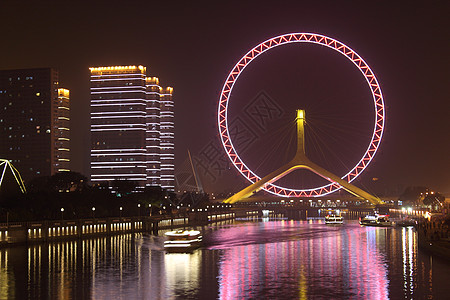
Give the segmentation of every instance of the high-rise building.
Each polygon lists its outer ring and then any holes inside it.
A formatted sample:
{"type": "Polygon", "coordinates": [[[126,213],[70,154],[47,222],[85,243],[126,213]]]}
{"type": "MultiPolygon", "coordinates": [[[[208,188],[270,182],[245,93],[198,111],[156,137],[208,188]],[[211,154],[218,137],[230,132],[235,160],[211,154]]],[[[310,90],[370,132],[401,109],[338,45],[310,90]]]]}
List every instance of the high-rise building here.
{"type": "Polygon", "coordinates": [[[38,176],[49,176],[59,172],[70,170],[70,107],[69,90],[59,87],[58,72],[50,68],[38,68],[34,69],[0,70],[0,157],[11,161],[26,181],[38,176]]]}
{"type": "Polygon", "coordinates": [[[160,98],[160,158],[161,180],[161,187],[169,190],[173,190],[175,181],[174,174],[174,103],[172,99],[173,89],[169,87],[162,90],[160,98]]]}
{"type": "Polygon", "coordinates": [[[91,159],[91,183],[109,182],[124,179],[138,182],[139,186],[160,186],[169,191],[174,191],[174,170],[173,165],[174,157],[173,153],[174,145],[173,141],[174,133],[172,88],[162,88],[159,84],[159,79],[155,77],[147,77],[146,68],[142,66],[111,66],[107,67],[96,67],[90,68],[91,74],[91,132],[92,136],[91,159]]]}

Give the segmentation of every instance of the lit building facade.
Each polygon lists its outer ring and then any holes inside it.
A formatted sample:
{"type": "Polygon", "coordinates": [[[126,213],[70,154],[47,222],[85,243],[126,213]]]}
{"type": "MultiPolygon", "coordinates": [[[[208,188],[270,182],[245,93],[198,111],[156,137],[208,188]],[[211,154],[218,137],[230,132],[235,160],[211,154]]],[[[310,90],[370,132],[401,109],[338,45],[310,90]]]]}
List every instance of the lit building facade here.
{"type": "Polygon", "coordinates": [[[59,87],[58,71],[50,68],[39,68],[35,69],[5,70],[0,71],[0,128],[0,157],[11,161],[26,181],[38,176],[49,176],[56,173],[70,170],[70,95],[69,90],[59,87]]]}
{"type": "Polygon", "coordinates": [[[52,174],[57,172],[70,171],[70,92],[68,89],[58,88],[57,92],[58,97],[56,102],[53,106],[52,112],[56,112],[53,116],[53,134],[51,135],[53,148],[52,149],[52,157],[54,162],[52,165],[52,174]]]}
{"type": "Polygon", "coordinates": [[[125,179],[138,182],[140,187],[149,186],[160,186],[169,191],[174,191],[173,144],[173,138],[174,134],[172,88],[162,88],[159,84],[159,79],[155,77],[147,77],[145,66],[114,66],[112,67],[100,67],[90,68],[91,74],[91,132],[92,136],[91,159],[91,180],[93,184],[125,179]],[[167,136],[171,136],[171,145],[166,145],[167,136]],[[164,159],[169,156],[173,159],[164,159]],[[173,155],[167,155],[170,151],[173,155]],[[171,165],[170,171],[167,165],[171,165]],[[172,178],[171,182],[166,178],[172,178]],[[170,111],[167,115],[166,111],[170,111]]]}
{"type": "Polygon", "coordinates": [[[162,90],[160,104],[160,158],[161,180],[161,187],[169,190],[173,190],[175,181],[174,174],[174,104],[172,96],[173,94],[173,89],[169,87],[162,90]]]}

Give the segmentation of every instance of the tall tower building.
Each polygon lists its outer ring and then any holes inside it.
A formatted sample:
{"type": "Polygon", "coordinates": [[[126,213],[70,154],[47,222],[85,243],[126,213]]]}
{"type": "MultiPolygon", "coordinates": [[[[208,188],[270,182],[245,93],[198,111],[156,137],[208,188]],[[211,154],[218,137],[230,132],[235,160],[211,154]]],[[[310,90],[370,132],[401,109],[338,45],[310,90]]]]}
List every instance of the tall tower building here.
{"type": "Polygon", "coordinates": [[[39,68],[37,69],[1,70],[0,75],[0,157],[11,161],[21,174],[25,181],[29,180],[37,176],[49,176],[59,172],[70,170],[70,107],[69,90],[59,87],[58,72],[50,68],[39,68]]]}
{"type": "Polygon", "coordinates": [[[64,171],[70,171],[70,96],[70,90],[59,87],[57,91],[58,95],[57,102],[53,104],[54,109],[52,109],[54,127],[53,125],[52,143],[53,147],[52,152],[53,161],[57,163],[52,163],[52,174],[64,171]]]}
{"type": "MultiPolygon", "coordinates": [[[[147,77],[145,66],[110,66],[90,68],[91,74],[91,129],[92,137],[91,160],[91,183],[110,182],[116,180],[125,179],[138,182],[140,187],[149,186],[160,186],[170,191],[174,190],[173,179],[171,185],[166,184],[162,176],[169,171],[162,168],[161,158],[168,152],[164,145],[165,137],[170,134],[173,148],[173,115],[172,88],[167,88],[163,90],[159,84],[159,79],[155,77],[147,77]],[[172,125],[169,129],[161,125],[161,119],[167,109],[162,103],[171,102],[171,119],[172,125]],[[163,136],[161,128],[168,133],[163,136]]],[[[168,174],[173,178],[173,159],[172,162],[172,174],[168,174]]]]}
{"type": "Polygon", "coordinates": [[[161,168],[161,187],[174,192],[174,185],[175,181],[174,174],[174,103],[172,99],[173,89],[169,87],[162,90],[160,104],[160,140],[161,138],[160,146],[161,156],[160,154],[161,168]]]}
{"type": "Polygon", "coordinates": [[[160,121],[160,100],[161,96],[160,94],[161,88],[159,85],[159,79],[155,77],[148,77],[146,80],[146,91],[147,105],[146,110],[147,118],[146,123],[147,127],[146,134],[146,138],[147,160],[148,160],[146,172],[147,172],[147,185],[154,186],[161,186],[161,174],[160,159],[161,151],[160,146],[161,142],[160,121]]]}

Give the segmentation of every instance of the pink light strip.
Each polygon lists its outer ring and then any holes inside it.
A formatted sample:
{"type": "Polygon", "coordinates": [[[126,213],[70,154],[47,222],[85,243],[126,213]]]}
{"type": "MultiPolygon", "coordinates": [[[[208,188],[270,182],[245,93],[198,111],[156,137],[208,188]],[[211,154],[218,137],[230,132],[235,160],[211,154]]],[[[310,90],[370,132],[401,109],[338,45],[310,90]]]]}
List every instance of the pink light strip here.
{"type": "MultiPolygon", "coordinates": [[[[371,140],[365,153],[356,165],[346,174],[341,178],[350,182],[360,175],[372,160],[380,145],[384,129],[385,112],[384,111],[384,103],[381,89],[373,72],[363,59],[354,51],[349,47],[342,43],[332,38],[317,34],[311,33],[291,33],[272,38],[261,43],[245,54],[232,69],[224,83],[219,101],[218,110],[218,127],[224,149],[232,163],[245,179],[253,183],[261,178],[247,167],[238,154],[232,142],[228,128],[227,111],[229,99],[235,83],[244,69],[257,57],[261,54],[275,47],[286,44],[295,43],[311,43],[327,47],[340,53],[352,62],[360,71],[365,78],[368,85],[371,91],[374,104],[375,120],[374,129],[371,140]]],[[[285,188],[271,183],[265,185],[264,190],[276,195],[287,197],[300,197],[304,196],[313,197],[322,196],[333,192],[342,188],[334,183],[310,189],[293,189],[285,188]]]]}

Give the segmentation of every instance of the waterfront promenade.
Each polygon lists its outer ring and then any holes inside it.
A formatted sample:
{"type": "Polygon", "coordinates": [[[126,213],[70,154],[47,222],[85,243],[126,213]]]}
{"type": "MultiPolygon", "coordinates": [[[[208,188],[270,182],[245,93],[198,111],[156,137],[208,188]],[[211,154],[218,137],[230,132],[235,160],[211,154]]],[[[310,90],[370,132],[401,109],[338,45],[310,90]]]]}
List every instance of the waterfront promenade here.
{"type": "Polygon", "coordinates": [[[442,216],[428,220],[429,219],[424,219],[419,222],[417,227],[418,237],[418,243],[420,248],[432,254],[440,257],[450,261],[450,215],[443,215],[442,216]]]}
{"type": "Polygon", "coordinates": [[[235,213],[229,210],[205,211],[203,210],[184,214],[170,215],[144,216],[124,217],[94,218],[70,220],[59,220],[19,222],[0,223],[0,246],[6,247],[14,245],[33,243],[69,240],[137,232],[156,232],[159,230],[163,230],[196,226],[227,220],[235,218],[235,213]]]}

